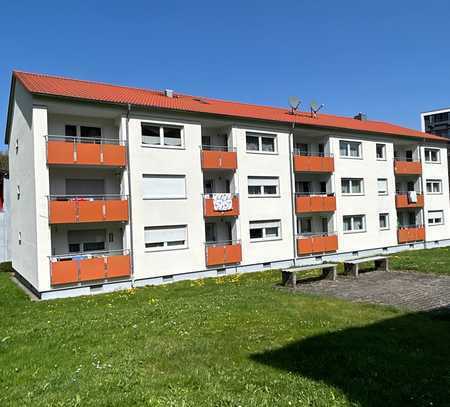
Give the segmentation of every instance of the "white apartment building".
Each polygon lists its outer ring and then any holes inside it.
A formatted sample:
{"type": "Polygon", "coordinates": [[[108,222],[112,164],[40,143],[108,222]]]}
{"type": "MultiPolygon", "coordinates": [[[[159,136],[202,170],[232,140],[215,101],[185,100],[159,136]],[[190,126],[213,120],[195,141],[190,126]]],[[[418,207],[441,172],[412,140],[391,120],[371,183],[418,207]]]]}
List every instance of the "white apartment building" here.
{"type": "Polygon", "coordinates": [[[9,146],[11,202],[10,252],[14,269],[23,283],[44,299],[111,291],[125,288],[289,266],[293,264],[312,264],[380,253],[390,253],[402,250],[449,245],[449,194],[446,139],[386,123],[321,114],[293,113],[286,109],[252,105],[178,94],[171,91],[160,92],[14,71],[12,78],[6,137],[9,146]]]}

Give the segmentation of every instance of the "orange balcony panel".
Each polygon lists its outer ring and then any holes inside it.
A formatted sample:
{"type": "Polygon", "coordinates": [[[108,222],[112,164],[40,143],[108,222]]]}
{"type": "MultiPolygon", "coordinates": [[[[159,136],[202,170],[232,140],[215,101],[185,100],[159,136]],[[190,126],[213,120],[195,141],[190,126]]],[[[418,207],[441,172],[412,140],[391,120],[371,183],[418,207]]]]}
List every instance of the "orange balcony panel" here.
{"type": "Polygon", "coordinates": [[[104,221],[104,201],[100,200],[95,201],[89,201],[76,201],[78,204],[78,222],[83,223],[83,222],[104,221]]]}
{"type": "Polygon", "coordinates": [[[233,151],[216,151],[202,150],[201,155],[202,169],[211,169],[233,170],[237,169],[237,153],[233,151]]]}
{"type": "Polygon", "coordinates": [[[78,262],[73,260],[69,260],[65,261],[61,261],[51,262],[51,285],[58,285],[76,283],[78,280],[78,262]]]}
{"type": "Polygon", "coordinates": [[[241,243],[226,245],[228,244],[213,246],[206,246],[206,262],[207,266],[216,266],[230,264],[234,264],[238,263],[242,261],[242,252],[241,243]]]}
{"type": "Polygon", "coordinates": [[[74,151],[74,145],[72,142],[58,141],[48,141],[47,146],[47,164],[75,164],[74,151]]]}
{"type": "Polygon", "coordinates": [[[124,199],[114,199],[109,200],[69,200],[65,201],[51,200],[49,204],[49,220],[50,224],[79,223],[113,221],[128,221],[128,200],[124,199]]]}
{"type": "Polygon", "coordinates": [[[78,202],[74,201],[49,201],[49,221],[51,224],[72,223],[77,222],[78,206],[78,202]]]}
{"type": "Polygon", "coordinates": [[[126,156],[126,147],[122,145],[104,144],[103,147],[103,165],[112,166],[117,166],[122,167],[126,166],[127,159],[126,156]]]}
{"type": "Polygon", "coordinates": [[[334,173],[334,157],[310,156],[294,155],[294,168],[295,172],[304,172],[327,173],[334,173]]]}
{"type": "Polygon", "coordinates": [[[425,229],[422,225],[418,227],[408,228],[400,228],[398,231],[398,242],[401,243],[406,243],[420,241],[424,241],[425,239],[425,229]]]}
{"type": "Polygon", "coordinates": [[[126,277],[131,275],[131,271],[130,256],[128,255],[118,255],[116,256],[109,256],[107,259],[107,277],[110,278],[122,277],[126,277]]]}
{"type": "Polygon", "coordinates": [[[296,196],[296,213],[301,213],[324,212],[332,212],[336,211],[336,196],[318,195],[316,196],[296,196]]]}
{"type": "Polygon", "coordinates": [[[128,221],[128,200],[104,200],[106,206],[105,213],[105,221],[128,221]]]}
{"type": "Polygon", "coordinates": [[[77,164],[84,165],[102,165],[101,158],[101,144],[81,143],[76,143],[76,158],[77,164]]]}
{"type": "Polygon", "coordinates": [[[394,171],[396,175],[421,175],[422,173],[422,166],[421,162],[415,161],[403,161],[395,160],[394,163],[394,171]]]}
{"type": "Polygon", "coordinates": [[[332,235],[328,236],[314,236],[302,238],[297,238],[297,252],[299,256],[314,254],[329,252],[337,251],[338,247],[338,242],[337,235],[332,235]]]}
{"type": "Polygon", "coordinates": [[[122,145],[105,143],[101,144],[93,143],[82,143],[70,141],[50,140],[47,143],[47,163],[61,165],[82,165],[105,166],[113,166],[122,167],[126,166],[126,146],[122,145]]]}
{"type": "Polygon", "coordinates": [[[105,262],[105,258],[101,257],[89,259],[84,259],[79,262],[79,281],[91,281],[95,280],[104,279],[106,276],[105,262]]]}
{"type": "Polygon", "coordinates": [[[423,208],[424,204],[424,195],[422,194],[418,194],[417,197],[417,202],[413,203],[409,202],[407,194],[397,194],[395,198],[396,203],[396,207],[400,209],[403,208],[423,208]]]}
{"type": "Polygon", "coordinates": [[[228,211],[218,211],[214,210],[213,198],[204,198],[204,217],[223,217],[230,216],[234,217],[239,216],[239,196],[232,196],[232,209],[228,211]]]}

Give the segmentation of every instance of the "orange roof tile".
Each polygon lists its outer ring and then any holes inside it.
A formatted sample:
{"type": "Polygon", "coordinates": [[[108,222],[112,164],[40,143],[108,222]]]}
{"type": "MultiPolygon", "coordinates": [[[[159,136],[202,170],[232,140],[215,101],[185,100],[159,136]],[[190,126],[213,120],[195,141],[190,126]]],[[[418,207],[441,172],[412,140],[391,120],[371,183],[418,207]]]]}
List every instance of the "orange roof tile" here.
{"type": "Polygon", "coordinates": [[[379,133],[396,136],[402,136],[448,142],[445,138],[384,122],[369,120],[362,121],[352,118],[319,113],[315,119],[308,112],[299,112],[294,115],[290,114],[287,108],[281,108],[241,103],[208,98],[177,94],[172,98],[165,96],[163,92],[66,78],[18,71],[14,71],[13,76],[19,80],[29,92],[36,94],[71,98],[118,104],[130,104],[145,107],[211,114],[284,123],[290,123],[294,122],[301,125],[309,126],[351,130],[361,132],[379,133]]]}

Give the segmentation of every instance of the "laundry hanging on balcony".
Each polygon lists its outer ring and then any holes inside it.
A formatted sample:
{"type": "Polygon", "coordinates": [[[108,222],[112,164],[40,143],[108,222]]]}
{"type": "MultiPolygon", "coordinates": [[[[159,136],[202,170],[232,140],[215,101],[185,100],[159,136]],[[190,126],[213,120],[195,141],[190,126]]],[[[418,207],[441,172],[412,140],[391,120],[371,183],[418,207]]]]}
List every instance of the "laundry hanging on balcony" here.
{"type": "Polygon", "coordinates": [[[408,194],[408,199],[409,203],[417,203],[417,192],[415,191],[409,191],[408,194]]]}
{"type": "Polygon", "coordinates": [[[228,211],[232,210],[232,194],[230,193],[214,193],[213,196],[213,206],[215,211],[228,211]]]}

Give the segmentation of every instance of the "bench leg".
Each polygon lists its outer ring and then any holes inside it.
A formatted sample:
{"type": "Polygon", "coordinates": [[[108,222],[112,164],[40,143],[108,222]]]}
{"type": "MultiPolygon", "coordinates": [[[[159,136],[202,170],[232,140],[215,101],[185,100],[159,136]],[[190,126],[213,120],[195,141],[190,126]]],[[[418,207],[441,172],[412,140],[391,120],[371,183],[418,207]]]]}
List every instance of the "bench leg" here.
{"type": "Polygon", "coordinates": [[[293,272],[282,271],[282,285],[286,286],[287,285],[288,285],[294,288],[296,287],[296,274],[297,273],[293,272]]]}
{"type": "Polygon", "coordinates": [[[389,259],[383,259],[379,260],[376,260],[375,263],[375,269],[378,270],[389,271],[388,260],[389,259]]]}
{"type": "Polygon", "coordinates": [[[359,264],[351,264],[350,267],[350,274],[355,277],[358,277],[359,275],[359,264]]]}
{"type": "Polygon", "coordinates": [[[328,267],[323,269],[322,273],[322,277],[335,281],[336,279],[337,274],[337,270],[336,266],[331,266],[333,267],[328,267]]]}

